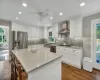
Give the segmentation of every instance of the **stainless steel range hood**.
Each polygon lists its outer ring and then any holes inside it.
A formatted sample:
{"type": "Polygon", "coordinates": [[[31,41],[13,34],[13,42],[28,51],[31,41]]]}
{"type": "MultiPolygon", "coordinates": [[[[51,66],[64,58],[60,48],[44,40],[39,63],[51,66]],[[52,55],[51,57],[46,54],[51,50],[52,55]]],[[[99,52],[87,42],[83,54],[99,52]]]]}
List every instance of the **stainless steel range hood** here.
{"type": "Polygon", "coordinates": [[[69,23],[71,22],[68,21],[64,21],[60,23],[59,22],[59,26],[58,31],[59,29],[58,34],[61,34],[59,35],[62,39],[62,37],[65,38],[69,37],[70,33],[69,23]]]}
{"type": "Polygon", "coordinates": [[[67,29],[63,29],[59,31],[58,34],[68,34],[70,31],[65,30],[67,29]]]}
{"type": "Polygon", "coordinates": [[[69,21],[65,21],[60,23],[60,28],[58,33],[61,34],[66,34],[70,32],[69,27],[69,21]]]}

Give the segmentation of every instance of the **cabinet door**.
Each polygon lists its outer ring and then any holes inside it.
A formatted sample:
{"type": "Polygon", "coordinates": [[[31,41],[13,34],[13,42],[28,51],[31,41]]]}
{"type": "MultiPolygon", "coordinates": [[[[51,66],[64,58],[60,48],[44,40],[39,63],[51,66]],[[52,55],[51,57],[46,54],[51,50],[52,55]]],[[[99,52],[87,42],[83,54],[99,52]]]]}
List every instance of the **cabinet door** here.
{"type": "Polygon", "coordinates": [[[73,54],[76,56],[76,64],[80,67],[81,67],[82,57],[82,52],[81,51],[77,51],[73,54]]]}
{"type": "Polygon", "coordinates": [[[56,48],[56,53],[61,54],[63,53],[61,49],[60,48],[56,48]]]}
{"type": "Polygon", "coordinates": [[[74,52],[72,55],[71,53],[71,58],[72,62],[74,65],[78,62],[78,58],[76,54],[74,52]]]}
{"type": "Polygon", "coordinates": [[[64,51],[62,47],[56,47],[56,52],[62,54],[64,53],[64,51]]]}
{"type": "Polygon", "coordinates": [[[65,62],[69,63],[71,58],[71,55],[67,53],[63,54],[62,60],[65,62]]]}
{"type": "Polygon", "coordinates": [[[65,48],[67,49],[64,51],[67,51],[65,52],[69,54],[73,52],[73,49],[69,48],[65,48]]]}

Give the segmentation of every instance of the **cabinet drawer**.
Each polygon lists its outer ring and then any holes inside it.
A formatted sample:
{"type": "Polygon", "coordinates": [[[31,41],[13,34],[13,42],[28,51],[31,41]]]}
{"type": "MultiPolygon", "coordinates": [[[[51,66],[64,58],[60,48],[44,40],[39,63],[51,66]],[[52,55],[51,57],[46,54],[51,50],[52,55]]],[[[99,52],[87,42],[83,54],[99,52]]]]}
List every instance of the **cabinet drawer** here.
{"type": "Polygon", "coordinates": [[[63,51],[61,50],[56,50],[56,53],[61,54],[63,54],[63,51]]]}
{"type": "Polygon", "coordinates": [[[65,52],[66,53],[70,54],[71,53],[74,51],[70,49],[66,49],[65,52]]]}
{"type": "Polygon", "coordinates": [[[61,58],[66,59],[70,59],[71,57],[71,55],[69,54],[63,54],[63,57],[61,58]]]}
{"type": "Polygon", "coordinates": [[[79,50],[73,49],[73,52],[80,53],[83,51],[81,50],[79,50]]]}
{"type": "Polygon", "coordinates": [[[83,51],[74,49],[70,49],[65,51],[68,53],[81,53],[83,51]]]}
{"type": "Polygon", "coordinates": [[[73,64],[79,62],[80,61],[80,57],[75,54],[71,53],[69,54],[64,54],[62,58],[65,60],[67,60],[73,62],[73,64]]]}

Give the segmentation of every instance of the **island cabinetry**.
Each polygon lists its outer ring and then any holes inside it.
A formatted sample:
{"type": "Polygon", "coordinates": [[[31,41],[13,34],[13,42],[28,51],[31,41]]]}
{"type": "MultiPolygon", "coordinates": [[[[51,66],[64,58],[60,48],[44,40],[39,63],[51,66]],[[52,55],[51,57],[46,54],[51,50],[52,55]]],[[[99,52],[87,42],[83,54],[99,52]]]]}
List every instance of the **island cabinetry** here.
{"type": "Polygon", "coordinates": [[[26,78],[28,78],[27,74],[22,66],[19,61],[15,56],[16,55],[11,54],[11,80],[29,80],[26,78]]]}
{"type": "MultiPolygon", "coordinates": [[[[15,76],[16,78],[16,74],[17,72],[17,76],[18,80],[61,80],[61,59],[62,55],[58,54],[56,54],[47,50],[44,48],[40,47],[40,49],[39,47],[37,51],[36,48],[31,49],[33,50],[28,49],[12,50],[12,52],[14,55],[14,60],[12,62],[14,63],[15,69],[14,67],[15,71],[15,76]]],[[[17,79],[12,79],[15,80],[17,79]]]]}

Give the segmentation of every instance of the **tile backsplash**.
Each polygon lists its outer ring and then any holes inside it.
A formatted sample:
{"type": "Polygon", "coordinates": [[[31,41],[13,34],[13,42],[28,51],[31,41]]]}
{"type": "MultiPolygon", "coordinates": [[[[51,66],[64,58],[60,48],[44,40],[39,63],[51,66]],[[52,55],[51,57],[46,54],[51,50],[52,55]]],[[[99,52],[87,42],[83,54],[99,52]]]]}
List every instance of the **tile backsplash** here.
{"type": "Polygon", "coordinates": [[[83,45],[83,39],[81,38],[82,39],[76,38],[71,38],[72,45],[74,46],[78,46],[82,47],[83,45]]]}
{"type": "Polygon", "coordinates": [[[47,43],[47,40],[45,39],[29,39],[28,41],[28,45],[41,44],[47,43]]]}
{"type": "Polygon", "coordinates": [[[67,46],[77,46],[82,47],[83,45],[83,39],[81,38],[63,38],[65,39],[61,39],[57,40],[56,44],[59,45],[67,44],[65,45],[67,46]]]}
{"type": "MultiPolygon", "coordinates": [[[[66,46],[75,46],[82,47],[83,45],[83,39],[81,38],[59,38],[61,39],[57,38],[56,41],[57,46],[58,45],[62,45],[66,44],[66,46]]],[[[31,39],[29,40],[28,41],[29,46],[30,45],[39,44],[43,44],[47,43],[47,39],[41,39],[33,40],[35,39],[31,39]]]]}

